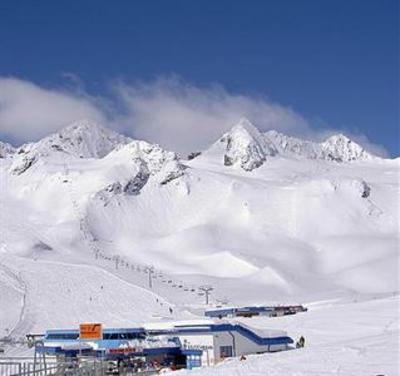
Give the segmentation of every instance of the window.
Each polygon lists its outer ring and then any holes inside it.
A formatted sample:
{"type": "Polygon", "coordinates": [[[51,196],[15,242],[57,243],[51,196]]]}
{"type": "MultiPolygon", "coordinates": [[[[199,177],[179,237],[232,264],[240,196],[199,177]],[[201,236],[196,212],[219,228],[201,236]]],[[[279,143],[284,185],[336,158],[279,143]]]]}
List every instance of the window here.
{"type": "Polygon", "coordinates": [[[104,333],[103,338],[103,339],[108,340],[118,340],[118,333],[104,333]]]}
{"type": "Polygon", "coordinates": [[[103,339],[108,340],[128,340],[141,339],[145,338],[145,334],[143,333],[122,332],[116,332],[114,333],[105,333],[104,332],[103,339]]]}
{"type": "Polygon", "coordinates": [[[78,338],[80,334],[76,333],[51,333],[46,336],[47,341],[48,340],[74,340],[78,338]]]}
{"type": "Polygon", "coordinates": [[[220,358],[225,358],[234,356],[233,355],[232,346],[220,346],[220,358]]]}

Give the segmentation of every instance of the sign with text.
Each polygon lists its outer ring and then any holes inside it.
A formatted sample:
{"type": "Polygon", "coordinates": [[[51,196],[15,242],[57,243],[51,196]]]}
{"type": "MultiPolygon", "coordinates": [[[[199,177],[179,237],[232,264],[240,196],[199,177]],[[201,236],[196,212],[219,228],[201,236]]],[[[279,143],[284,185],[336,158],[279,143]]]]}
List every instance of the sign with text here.
{"type": "Polygon", "coordinates": [[[97,340],[102,339],[103,334],[102,331],[102,324],[100,323],[84,323],[80,324],[80,339],[91,340],[97,340]]]}

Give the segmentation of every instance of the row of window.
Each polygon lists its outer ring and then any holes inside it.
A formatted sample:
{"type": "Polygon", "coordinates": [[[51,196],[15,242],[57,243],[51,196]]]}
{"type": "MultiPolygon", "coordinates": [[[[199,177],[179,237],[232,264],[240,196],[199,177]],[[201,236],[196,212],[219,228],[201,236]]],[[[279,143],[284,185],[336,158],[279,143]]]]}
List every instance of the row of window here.
{"type": "Polygon", "coordinates": [[[79,333],[51,333],[46,336],[46,339],[51,340],[73,340],[78,339],[79,335],[79,333]]]}
{"type": "Polygon", "coordinates": [[[146,337],[144,333],[104,333],[103,335],[103,339],[108,340],[126,340],[141,339],[145,339],[145,337],[146,337]]]}
{"type": "MultiPolygon", "coordinates": [[[[103,339],[106,340],[127,340],[142,339],[146,338],[144,333],[131,333],[127,332],[129,333],[104,333],[103,335],[103,339]]],[[[79,333],[49,333],[46,337],[47,340],[75,340],[79,338],[79,333]]]]}

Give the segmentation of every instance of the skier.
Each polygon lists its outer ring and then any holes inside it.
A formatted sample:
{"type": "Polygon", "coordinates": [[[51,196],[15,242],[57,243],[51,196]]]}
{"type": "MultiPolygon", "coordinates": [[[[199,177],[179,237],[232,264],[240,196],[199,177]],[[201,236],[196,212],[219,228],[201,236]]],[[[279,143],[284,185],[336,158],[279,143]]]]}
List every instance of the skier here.
{"type": "Polygon", "coordinates": [[[172,316],[173,311],[174,310],[170,307],[169,306],[169,311],[172,316]]]}
{"type": "Polygon", "coordinates": [[[296,348],[303,348],[305,345],[305,339],[302,335],[297,342],[296,344],[296,348]]]}

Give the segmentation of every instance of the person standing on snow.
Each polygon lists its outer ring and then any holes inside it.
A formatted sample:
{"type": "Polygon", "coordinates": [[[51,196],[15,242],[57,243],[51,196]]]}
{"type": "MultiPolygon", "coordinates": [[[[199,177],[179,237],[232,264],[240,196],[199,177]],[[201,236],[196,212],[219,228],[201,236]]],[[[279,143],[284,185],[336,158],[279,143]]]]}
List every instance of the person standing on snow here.
{"type": "Polygon", "coordinates": [[[297,342],[296,344],[296,348],[303,348],[305,345],[305,339],[302,335],[297,342]]]}

